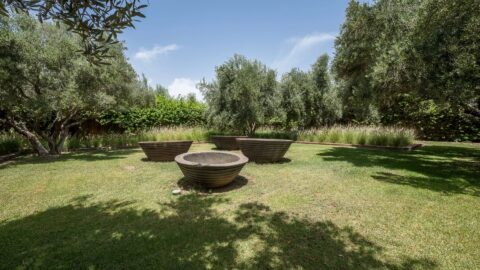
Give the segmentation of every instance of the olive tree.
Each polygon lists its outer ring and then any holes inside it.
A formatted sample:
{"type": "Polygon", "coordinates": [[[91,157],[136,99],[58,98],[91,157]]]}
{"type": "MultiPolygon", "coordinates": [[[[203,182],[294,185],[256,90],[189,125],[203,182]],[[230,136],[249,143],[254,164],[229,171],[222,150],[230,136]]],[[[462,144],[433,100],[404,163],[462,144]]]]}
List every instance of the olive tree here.
{"type": "Polygon", "coordinates": [[[298,69],[294,68],[289,72],[283,75],[279,87],[282,99],[281,104],[282,111],[284,115],[285,124],[285,128],[289,129],[303,127],[306,119],[305,100],[304,98],[306,93],[311,93],[314,87],[313,82],[309,74],[298,69]]]}
{"type": "Polygon", "coordinates": [[[8,18],[0,18],[0,121],[28,139],[32,146],[39,155],[60,154],[70,129],[75,126],[107,109],[129,106],[133,102],[142,102],[149,96],[138,92],[143,91],[133,69],[128,63],[123,54],[123,49],[119,44],[110,46],[111,56],[108,61],[108,65],[95,66],[90,64],[84,56],[75,53],[83,46],[79,36],[70,32],[63,26],[57,27],[50,23],[40,23],[28,16],[15,16],[8,18]],[[47,143],[48,148],[42,144],[47,143]]]}
{"type": "Polygon", "coordinates": [[[203,94],[208,105],[207,114],[207,119],[212,126],[222,130],[235,130],[249,135],[253,135],[258,127],[265,123],[275,115],[278,102],[276,91],[276,73],[257,60],[250,60],[240,55],[236,55],[227,61],[222,65],[216,68],[216,79],[212,82],[208,83],[204,81],[198,85],[203,94]]]}
{"type": "Polygon", "coordinates": [[[141,12],[147,5],[143,4],[141,0],[104,0],[100,1],[82,0],[67,1],[55,0],[0,0],[0,16],[6,17],[13,16],[17,13],[25,13],[35,15],[40,22],[53,20],[62,22],[71,31],[79,35],[83,42],[83,50],[90,62],[97,63],[104,63],[106,58],[109,57],[109,45],[117,43],[117,35],[122,32],[125,28],[134,27],[133,22],[146,16],[141,12]]]}
{"type": "Polygon", "coordinates": [[[282,98],[282,103],[283,117],[285,121],[285,126],[287,129],[294,128],[314,128],[335,123],[341,115],[341,104],[336,89],[331,81],[328,66],[328,55],[325,54],[319,57],[313,66],[311,71],[307,72],[301,71],[295,68],[283,75],[280,86],[280,90],[282,98]]]}

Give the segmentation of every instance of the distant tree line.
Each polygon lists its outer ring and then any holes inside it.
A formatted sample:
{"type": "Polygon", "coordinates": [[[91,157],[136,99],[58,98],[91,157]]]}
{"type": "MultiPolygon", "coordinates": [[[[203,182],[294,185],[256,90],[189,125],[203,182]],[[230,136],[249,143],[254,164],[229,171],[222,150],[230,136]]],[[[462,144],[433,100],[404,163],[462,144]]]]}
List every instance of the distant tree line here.
{"type": "MultiPolygon", "coordinates": [[[[260,127],[274,127],[280,130],[302,130],[338,124],[398,125],[415,128],[422,139],[480,141],[480,2],[476,0],[453,1],[441,0],[379,0],[370,5],[351,0],[347,9],[345,22],[335,43],[336,53],[331,62],[326,55],[321,55],[308,71],[295,69],[280,75],[259,61],[236,55],[216,68],[216,76],[211,82],[203,81],[198,85],[204,96],[206,103],[198,102],[194,97],[180,98],[170,97],[166,88],[161,86],[151,87],[144,76],[138,76],[126,59],[123,46],[116,42],[102,42],[109,56],[97,58],[106,65],[92,65],[92,55],[85,54],[85,36],[72,31],[72,26],[60,19],[55,22],[42,22],[27,15],[12,15],[15,5],[0,5],[0,14],[6,11],[10,16],[0,16],[0,129],[12,130],[25,137],[39,155],[60,154],[67,136],[82,129],[82,123],[93,120],[105,126],[115,126],[123,131],[132,132],[161,126],[184,125],[207,125],[217,130],[253,135],[260,127]]],[[[119,31],[129,25],[119,25],[108,31],[119,31]]],[[[93,42],[101,42],[102,37],[94,34],[98,40],[93,42]]],[[[142,15],[132,13],[129,18],[142,15]]]]}
{"type": "Polygon", "coordinates": [[[335,123],[340,119],[340,113],[339,100],[332,86],[331,78],[328,68],[328,56],[323,54],[313,66],[311,71],[306,72],[295,68],[283,75],[279,83],[276,79],[276,72],[257,60],[250,60],[240,55],[236,55],[222,65],[216,68],[216,79],[211,82],[203,81],[198,85],[205,98],[208,108],[206,113],[207,121],[211,127],[223,131],[236,131],[244,134],[253,135],[258,128],[264,126],[279,127],[283,129],[305,129],[318,127],[335,123]]]}
{"type": "Polygon", "coordinates": [[[459,140],[480,141],[480,2],[476,0],[455,1],[441,0],[381,0],[369,4],[351,0],[346,13],[346,20],[335,43],[336,52],[330,69],[327,55],[321,56],[308,72],[295,69],[282,75],[278,83],[275,72],[256,60],[249,60],[238,54],[216,69],[216,78],[211,82],[202,82],[199,86],[203,92],[208,105],[207,120],[212,127],[252,134],[259,126],[272,125],[280,126],[284,129],[306,129],[339,123],[348,124],[400,125],[416,129],[420,138],[436,140],[459,140]]]}

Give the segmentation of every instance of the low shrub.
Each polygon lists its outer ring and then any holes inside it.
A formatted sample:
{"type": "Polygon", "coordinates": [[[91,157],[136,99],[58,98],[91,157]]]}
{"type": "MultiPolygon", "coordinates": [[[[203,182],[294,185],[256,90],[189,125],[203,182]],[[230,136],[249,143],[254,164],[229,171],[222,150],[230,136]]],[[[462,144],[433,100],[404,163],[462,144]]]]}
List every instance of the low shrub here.
{"type": "Polygon", "coordinates": [[[25,149],[26,144],[24,139],[18,135],[10,133],[3,133],[5,134],[0,134],[0,155],[4,155],[19,152],[25,149]]]}
{"type": "Polygon", "coordinates": [[[148,108],[135,108],[125,111],[111,111],[103,115],[97,119],[100,124],[104,126],[114,126],[132,133],[153,128],[169,126],[172,127],[184,126],[193,127],[205,125],[205,119],[204,115],[205,109],[205,105],[194,100],[182,99],[177,99],[160,96],[157,96],[156,106],[148,108]]]}

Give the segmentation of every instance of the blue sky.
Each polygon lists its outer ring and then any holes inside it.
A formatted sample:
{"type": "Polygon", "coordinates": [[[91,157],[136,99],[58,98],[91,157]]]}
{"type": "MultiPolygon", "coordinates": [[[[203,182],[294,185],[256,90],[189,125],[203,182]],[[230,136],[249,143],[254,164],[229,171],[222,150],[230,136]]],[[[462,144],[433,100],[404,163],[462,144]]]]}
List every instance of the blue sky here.
{"type": "Polygon", "coordinates": [[[210,80],[214,77],[215,67],[221,64],[236,53],[252,58],[258,59],[281,74],[295,67],[307,70],[320,54],[325,53],[333,55],[334,38],[338,33],[343,20],[348,0],[150,0],[150,5],[145,10],[146,18],[136,24],[136,29],[129,29],[119,37],[125,41],[128,59],[139,74],[144,73],[152,85],[161,84],[169,88],[170,94],[174,96],[194,93],[201,99],[201,95],[195,87],[196,83],[203,78],[210,80]]]}

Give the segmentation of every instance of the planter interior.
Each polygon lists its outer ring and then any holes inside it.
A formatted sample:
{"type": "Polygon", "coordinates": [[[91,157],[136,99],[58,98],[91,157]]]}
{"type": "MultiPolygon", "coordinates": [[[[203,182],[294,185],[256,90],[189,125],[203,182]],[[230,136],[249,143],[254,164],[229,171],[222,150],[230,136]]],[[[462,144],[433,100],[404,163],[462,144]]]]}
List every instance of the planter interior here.
{"type": "Polygon", "coordinates": [[[176,156],[175,160],[180,168],[186,179],[200,183],[205,186],[211,188],[224,186],[232,182],[239,173],[248,160],[245,156],[235,153],[211,151],[209,152],[186,153],[176,156]]]}
{"type": "Polygon", "coordinates": [[[239,150],[239,147],[236,141],[237,138],[247,138],[247,136],[211,136],[210,139],[215,145],[218,150],[239,150]]]}
{"type": "Polygon", "coordinates": [[[249,160],[254,161],[258,163],[272,163],[281,161],[288,150],[290,146],[293,142],[292,140],[272,139],[241,138],[237,138],[237,142],[243,154],[249,158],[249,160]]]}
{"type": "Polygon", "coordinates": [[[183,153],[188,152],[189,149],[193,141],[156,141],[154,142],[140,142],[139,144],[149,160],[154,161],[173,161],[176,156],[183,153]]]}

